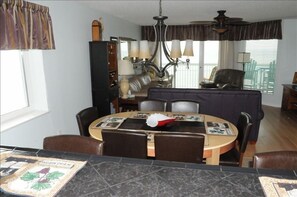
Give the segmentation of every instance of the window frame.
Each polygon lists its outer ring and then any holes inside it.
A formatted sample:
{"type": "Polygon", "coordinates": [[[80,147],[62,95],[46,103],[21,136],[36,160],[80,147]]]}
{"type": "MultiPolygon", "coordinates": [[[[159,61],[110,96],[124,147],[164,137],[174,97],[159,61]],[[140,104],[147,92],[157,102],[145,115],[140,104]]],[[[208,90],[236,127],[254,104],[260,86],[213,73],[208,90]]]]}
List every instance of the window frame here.
{"type": "MultiPolygon", "coordinates": [[[[273,73],[274,73],[274,79],[273,83],[269,83],[272,81],[269,81],[269,80],[264,83],[264,81],[259,81],[261,82],[253,85],[255,86],[250,88],[244,88],[246,89],[259,90],[263,94],[273,95],[275,93],[276,83],[276,78],[275,80],[277,62],[278,50],[279,40],[275,39],[271,39],[269,40],[250,40],[253,41],[257,42],[266,41],[264,42],[271,41],[276,42],[275,45],[275,57],[270,61],[263,63],[265,62],[260,62],[259,64],[259,60],[255,58],[253,58],[253,52],[251,52],[251,59],[255,61],[256,61],[256,63],[263,66],[263,64],[270,68],[265,68],[264,72],[263,70],[262,72],[263,74],[260,72],[263,68],[261,70],[261,66],[258,66],[258,69],[255,69],[254,72],[256,73],[257,77],[257,79],[253,79],[254,83],[258,80],[259,76],[257,75],[264,75],[266,73],[266,75],[269,75],[268,72],[273,73]],[[272,64],[275,66],[273,71],[269,70],[271,69],[271,64],[272,64]],[[264,87],[267,86],[266,88],[264,87]]],[[[245,51],[250,52],[247,48],[249,40],[245,41],[244,40],[245,50],[245,51]]],[[[251,84],[246,83],[246,79],[245,77],[244,83],[244,87],[247,87],[251,84]]],[[[261,78],[266,77],[268,76],[263,76],[263,77],[261,78]]],[[[254,48],[255,48],[255,46],[251,47],[254,48]]],[[[263,46],[264,45],[260,46],[263,47],[263,46]]]]}
{"type": "Polygon", "coordinates": [[[31,120],[39,116],[48,112],[48,104],[47,99],[45,78],[44,71],[42,51],[40,50],[22,50],[21,53],[23,62],[24,82],[27,89],[27,95],[28,107],[23,108],[3,115],[1,115],[1,132],[5,131],[9,129],[31,120]]]}
{"type": "MultiPolygon", "coordinates": [[[[217,60],[216,58],[217,63],[207,63],[205,62],[206,46],[208,43],[215,42],[219,45],[219,41],[194,41],[193,46],[196,46],[200,49],[196,50],[193,48],[195,57],[187,57],[183,56],[179,59],[178,68],[185,67],[187,67],[186,60],[188,58],[190,59],[189,66],[189,67],[193,67],[193,63],[194,61],[196,65],[197,63],[197,69],[199,74],[197,83],[195,84],[198,86],[192,87],[185,87],[188,88],[199,88],[199,83],[204,80],[205,80],[206,76],[210,75],[213,68],[213,67],[218,66],[219,56],[219,47],[218,45],[217,52],[217,60]],[[195,60],[195,58],[199,59],[195,61],[192,60],[195,60]],[[195,42],[198,42],[197,46],[195,43],[195,42]],[[197,55],[195,51],[198,51],[197,55]]],[[[174,66],[168,68],[169,73],[173,75],[174,77],[173,87],[178,87],[180,84],[177,85],[177,81],[176,76],[177,68],[174,66]]],[[[167,60],[163,54],[162,60],[166,60],[162,62],[163,66],[164,66],[168,63],[167,60]]],[[[171,48],[171,41],[167,41],[166,44],[167,48],[171,48]]],[[[183,48],[185,44],[185,42],[182,44],[181,42],[181,48],[183,48]]]]}

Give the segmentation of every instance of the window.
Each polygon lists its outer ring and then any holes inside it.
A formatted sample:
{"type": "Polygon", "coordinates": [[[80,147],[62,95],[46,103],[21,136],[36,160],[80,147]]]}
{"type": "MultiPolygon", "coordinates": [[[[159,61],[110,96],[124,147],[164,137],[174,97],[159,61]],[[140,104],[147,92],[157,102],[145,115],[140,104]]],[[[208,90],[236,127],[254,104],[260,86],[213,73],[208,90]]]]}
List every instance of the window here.
{"type": "MultiPolygon", "coordinates": [[[[218,62],[218,57],[219,41],[204,41],[206,42],[198,41],[193,41],[193,47],[194,57],[189,57],[190,61],[189,67],[186,63],[186,57],[182,56],[181,61],[176,68],[172,67],[168,69],[169,74],[174,76],[174,83],[176,88],[199,88],[199,80],[200,82],[199,76],[208,79],[211,73],[213,67],[217,66],[218,62]],[[200,57],[203,57],[201,61],[200,57]],[[201,63],[204,66],[200,66],[201,63]],[[201,71],[201,75],[199,74],[201,71]]],[[[166,58],[163,53],[162,61],[163,67],[167,64],[166,58]]],[[[185,41],[181,41],[181,49],[184,49],[185,45],[185,41]]],[[[168,49],[171,49],[171,42],[167,42],[168,49]]]]}
{"type": "Polygon", "coordinates": [[[6,51],[1,51],[1,116],[24,108],[28,107],[27,92],[26,82],[24,72],[22,53],[16,50],[10,50],[6,51]]]}
{"type": "MultiPolygon", "coordinates": [[[[194,55],[193,57],[189,57],[181,56],[183,57],[178,60],[182,61],[177,65],[179,66],[173,66],[168,69],[169,74],[174,76],[174,87],[179,88],[197,88],[199,83],[199,41],[195,42],[193,42],[193,49],[194,55]],[[188,66],[185,59],[189,58],[190,59],[190,63],[188,66]]],[[[163,57],[162,55],[162,64],[163,68],[168,62],[162,50],[163,57]]],[[[181,41],[180,43],[182,51],[182,53],[185,46],[185,41],[181,41]]],[[[168,41],[167,43],[168,49],[171,49],[171,40],[170,42],[168,41]]]]}
{"type": "Polygon", "coordinates": [[[209,79],[210,76],[213,68],[218,65],[219,46],[219,41],[205,41],[204,44],[204,75],[203,75],[205,79],[209,79]]]}
{"type": "Polygon", "coordinates": [[[245,72],[244,89],[252,89],[259,90],[263,93],[272,94],[274,93],[276,64],[277,51],[277,47],[278,41],[276,40],[253,40],[249,41],[246,41],[246,52],[251,52],[251,62],[246,64],[245,65],[245,72]]]}
{"type": "Polygon", "coordinates": [[[0,51],[1,75],[1,131],[5,130],[26,121],[46,112],[48,109],[47,104],[45,82],[43,67],[42,52],[39,50],[22,51],[18,50],[6,50],[4,51],[0,51]]]}

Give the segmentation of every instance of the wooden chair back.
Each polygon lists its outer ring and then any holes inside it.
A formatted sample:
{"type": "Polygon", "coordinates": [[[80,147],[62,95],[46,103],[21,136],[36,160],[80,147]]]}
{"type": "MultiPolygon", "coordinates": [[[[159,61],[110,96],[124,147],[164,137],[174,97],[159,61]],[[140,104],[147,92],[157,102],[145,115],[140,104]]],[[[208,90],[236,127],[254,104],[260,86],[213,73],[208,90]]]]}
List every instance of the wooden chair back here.
{"type": "Polygon", "coordinates": [[[182,100],[174,100],[176,101],[171,101],[171,112],[188,112],[199,113],[199,103],[195,102],[196,101],[182,100]]]}
{"type": "Polygon", "coordinates": [[[182,162],[201,163],[203,159],[204,143],[204,136],[196,134],[174,133],[159,133],[154,135],[155,151],[155,156],[157,160],[162,160],[182,162]]]}
{"type": "Polygon", "coordinates": [[[259,168],[278,169],[293,170],[297,170],[297,151],[274,151],[270,152],[256,153],[253,158],[253,167],[255,168],[259,168]]]}
{"type": "Polygon", "coordinates": [[[166,111],[166,101],[155,100],[151,100],[147,99],[148,100],[139,101],[138,106],[138,110],[141,111],[166,111]]]}
{"type": "Polygon", "coordinates": [[[103,155],[114,156],[124,157],[139,158],[146,159],[147,157],[147,136],[145,133],[135,132],[124,131],[112,130],[104,130],[104,128],[101,132],[104,143],[103,151],[103,155]]]}
{"type": "Polygon", "coordinates": [[[51,136],[44,138],[43,143],[43,148],[46,150],[60,151],[69,152],[82,153],[87,154],[91,154],[102,155],[102,153],[103,143],[100,141],[89,137],[76,135],[58,135],[56,136],[51,136]]]}
{"type": "Polygon", "coordinates": [[[93,121],[99,118],[97,107],[90,107],[85,109],[84,109],[77,114],[76,117],[80,133],[81,136],[90,136],[88,127],[93,121]]]}

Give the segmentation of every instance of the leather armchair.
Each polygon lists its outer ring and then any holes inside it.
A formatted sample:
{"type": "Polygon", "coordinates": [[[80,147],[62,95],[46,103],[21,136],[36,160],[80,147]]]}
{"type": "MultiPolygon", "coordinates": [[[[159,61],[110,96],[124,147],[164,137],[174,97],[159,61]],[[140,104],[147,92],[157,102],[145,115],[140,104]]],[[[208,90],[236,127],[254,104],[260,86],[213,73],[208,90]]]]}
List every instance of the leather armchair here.
{"type": "Polygon", "coordinates": [[[243,85],[244,77],[245,72],[240,70],[230,69],[221,69],[217,71],[216,71],[213,82],[201,82],[200,84],[201,88],[210,88],[229,89],[243,89],[243,85]]]}

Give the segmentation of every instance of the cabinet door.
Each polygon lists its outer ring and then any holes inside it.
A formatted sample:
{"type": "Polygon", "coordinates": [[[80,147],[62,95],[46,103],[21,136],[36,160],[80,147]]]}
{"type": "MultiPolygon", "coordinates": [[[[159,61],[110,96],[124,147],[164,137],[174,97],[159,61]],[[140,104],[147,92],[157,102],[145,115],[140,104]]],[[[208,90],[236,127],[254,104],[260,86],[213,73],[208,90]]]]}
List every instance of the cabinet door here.
{"type": "Polygon", "coordinates": [[[92,90],[98,91],[99,90],[103,90],[108,91],[109,83],[109,79],[108,58],[108,50],[107,43],[101,42],[90,42],[90,54],[91,74],[92,90]]]}
{"type": "Polygon", "coordinates": [[[114,43],[110,42],[109,44],[108,42],[108,60],[109,70],[110,72],[115,71],[117,72],[117,52],[116,43],[114,43]]]}
{"type": "Polygon", "coordinates": [[[112,111],[118,112],[118,82],[117,59],[117,53],[116,42],[99,41],[94,42],[89,42],[90,50],[91,76],[92,88],[92,94],[93,106],[97,106],[100,116],[111,114],[111,106],[114,106],[115,110],[112,111]]]}
{"type": "Polygon", "coordinates": [[[103,116],[108,115],[111,113],[110,106],[110,102],[108,93],[103,91],[92,91],[92,94],[93,106],[96,106],[98,108],[98,112],[99,116],[103,116]]]}

